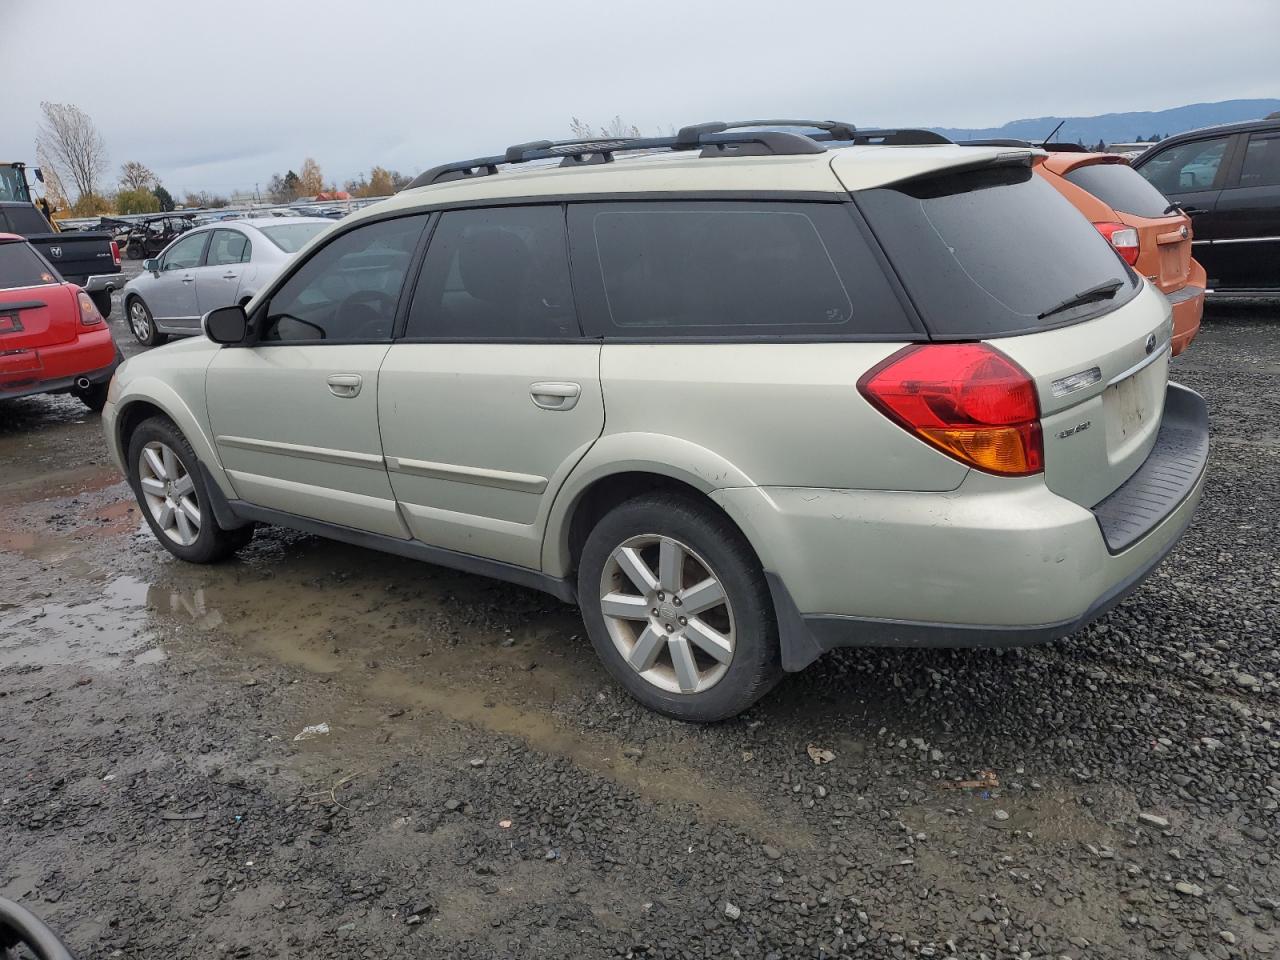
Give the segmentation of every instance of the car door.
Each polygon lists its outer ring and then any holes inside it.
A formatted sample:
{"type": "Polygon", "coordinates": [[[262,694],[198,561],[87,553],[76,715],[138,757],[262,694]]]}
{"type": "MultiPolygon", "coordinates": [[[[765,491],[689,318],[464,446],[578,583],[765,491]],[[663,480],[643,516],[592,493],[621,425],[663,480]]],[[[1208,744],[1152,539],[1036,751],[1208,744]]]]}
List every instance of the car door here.
{"type": "Polygon", "coordinates": [[[1234,137],[1225,135],[1178,143],[1143,158],[1134,168],[1171,200],[1175,202],[1191,217],[1194,237],[1192,254],[1206,270],[1209,287],[1216,287],[1227,266],[1231,251],[1216,246],[1216,240],[1225,235],[1216,209],[1227,175],[1234,137]]]}
{"type": "Polygon", "coordinates": [[[445,211],[435,225],[407,315],[404,335],[393,344],[380,371],[378,398],[384,455],[397,502],[414,537],[435,546],[538,569],[547,514],[560,485],[603,430],[604,409],[599,380],[599,344],[581,337],[570,283],[563,206],[552,205],[445,211]]]}
{"type": "Polygon", "coordinates": [[[166,328],[187,330],[198,328],[200,315],[196,291],[196,270],[202,265],[210,231],[200,231],[188,234],[176,241],[160,256],[159,275],[147,289],[146,302],[154,318],[166,328]]]}
{"type": "Polygon", "coordinates": [[[219,228],[212,231],[204,266],[195,269],[197,297],[200,315],[220,307],[236,304],[242,274],[251,256],[251,240],[242,230],[231,228],[219,228]]]}
{"type": "Polygon", "coordinates": [[[1222,234],[1212,243],[1222,254],[1218,287],[1223,289],[1272,290],[1280,287],[1280,130],[1251,132],[1217,201],[1216,212],[1222,234]]]}
{"type": "Polygon", "coordinates": [[[398,513],[382,455],[378,418],[378,370],[389,348],[402,290],[427,219],[426,214],[364,222],[334,236],[285,277],[250,317],[251,345],[222,348],[206,371],[206,393],[209,416],[219,457],[239,498],[263,508],[396,538],[410,536],[398,513]]]}

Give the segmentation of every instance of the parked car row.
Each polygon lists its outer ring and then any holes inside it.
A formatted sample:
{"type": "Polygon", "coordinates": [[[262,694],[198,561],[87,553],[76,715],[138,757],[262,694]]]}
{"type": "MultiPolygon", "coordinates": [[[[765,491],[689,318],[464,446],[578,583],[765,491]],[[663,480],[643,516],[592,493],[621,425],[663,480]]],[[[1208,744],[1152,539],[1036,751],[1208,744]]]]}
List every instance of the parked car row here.
{"type": "MultiPolygon", "coordinates": [[[[398,196],[322,228],[252,298],[204,314],[204,337],[134,357],[118,369],[103,415],[104,434],[156,537],[177,558],[215,562],[247,544],[257,523],[279,524],[544,590],[580,605],[591,641],[609,672],[643,704],[688,721],[730,717],[830,648],[849,645],[1004,645],[1050,641],[1103,614],[1154,570],[1192,519],[1204,481],[1209,435],[1204,400],[1167,379],[1176,323],[1168,293],[1197,287],[1180,213],[1153,210],[1104,161],[1063,159],[1026,146],[958,146],[924,130],[865,130],[834,122],[762,121],[686,127],[670,137],[531,143],[426,171],[398,196]]],[[[196,302],[173,312],[191,321],[203,307],[195,272],[230,248],[225,224],[177,240],[137,285],[190,278],[196,302]]]]}

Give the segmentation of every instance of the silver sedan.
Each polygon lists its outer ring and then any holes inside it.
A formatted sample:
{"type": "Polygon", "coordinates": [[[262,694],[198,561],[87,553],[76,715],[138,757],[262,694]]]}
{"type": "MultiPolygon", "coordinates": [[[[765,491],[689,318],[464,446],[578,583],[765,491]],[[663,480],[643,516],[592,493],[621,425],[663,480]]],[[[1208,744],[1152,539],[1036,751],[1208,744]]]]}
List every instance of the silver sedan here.
{"type": "Polygon", "coordinates": [[[201,315],[219,307],[246,303],[288,263],[297,251],[321,231],[334,224],[331,219],[312,217],[266,217],[214,223],[188,232],[173,241],[158,257],[143,261],[143,272],[126,284],[123,290],[124,311],[133,335],[144,345],[153,346],[165,342],[169,336],[199,335],[201,315]]]}

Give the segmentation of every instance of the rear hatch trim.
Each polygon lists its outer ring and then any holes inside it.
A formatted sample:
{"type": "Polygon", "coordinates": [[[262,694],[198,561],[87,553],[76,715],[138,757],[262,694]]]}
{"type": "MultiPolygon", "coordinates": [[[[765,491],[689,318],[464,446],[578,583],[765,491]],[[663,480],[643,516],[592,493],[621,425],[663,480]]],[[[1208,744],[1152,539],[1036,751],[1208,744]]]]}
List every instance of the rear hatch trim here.
{"type": "Polygon", "coordinates": [[[1108,550],[1112,554],[1123,552],[1151,532],[1191,494],[1205,471],[1209,449],[1209,427],[1207,405],[1199,394],[1179,384],[1169,382],[1161,426],[1154,446],[1144,462],[1127,481],[1092,508],[1108,550]]]}

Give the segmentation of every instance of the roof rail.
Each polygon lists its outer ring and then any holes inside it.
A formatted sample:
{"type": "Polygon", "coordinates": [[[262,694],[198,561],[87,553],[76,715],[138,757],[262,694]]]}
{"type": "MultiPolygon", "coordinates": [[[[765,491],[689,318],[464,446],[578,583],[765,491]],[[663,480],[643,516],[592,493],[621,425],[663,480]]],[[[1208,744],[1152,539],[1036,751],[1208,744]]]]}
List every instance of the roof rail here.
{"type": "Polygon", "coordinates": [[[700,156],[799,155],[825,152],[822,141],[851,141],[857,144],[873,143],[891,145],[935,143],[950,143],[946,138],[926,130],[898,129],[858,130],[852,123],[824,120],[773,119],[726,122],[717,121],[683,127],[674,136],[654,137],[587,138],[556,141],[541,140],[511,145],[502,154],[449,163],[430,168],[412,180],[404,189],[411,189],[432,184],[496,174],[500,166],[560,158],[562,167],[612,162],[615,154],[625,152],[681,151],[700,150],[700,156]],[[820,132],[807,135],[772,129],[778,127],[809,128],[820,132]]]}

